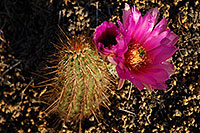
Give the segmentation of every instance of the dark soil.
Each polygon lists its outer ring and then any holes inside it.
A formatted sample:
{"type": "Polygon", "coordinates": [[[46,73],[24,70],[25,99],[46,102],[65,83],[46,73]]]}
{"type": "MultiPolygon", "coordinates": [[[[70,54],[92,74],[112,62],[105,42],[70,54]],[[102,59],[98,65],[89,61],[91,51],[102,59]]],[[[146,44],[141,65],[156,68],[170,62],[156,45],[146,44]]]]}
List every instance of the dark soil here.
{"type": "MultiPolygon", "coordinates": [[[[90,30],[91,36],[96,26],[100,25],[104,21],[111,21],[116,22],[116,19],[121,17],[125,1],[131,5],[135,5],[144,15],[151,7],[158,7],[160,12],[159,21],[163,16],[167,18],[169,28],[180,37],[176,45],[179,48],[172,58],[172,62],[175,66],[175,74],[166,82],[168,86],[167,90],[155,90],[155,92],[150,92],[146,90],[139,91],[127,81],[124,87],[119,91],[113,91],[110,97],[111,104],[109,105],[109,109],[102,107],[99,117],[99,124],[93,116],[82,122],[82,129],[89,132],[182,132],[200,132],[200,72],[199,68],[200,44],[200,3],[196,0],[188,0],[182,1],[176,0],[163,1],[165,0],[141,1],[137,0],[133,1],[129,0],[104,0],[100,1],[90,0],[85,0],[81,1],[75,0],[65,0],[61,1],[51,0],[36,0],[32,1],[20,0],[1,0],[0,5],[0,66],[0,132],[59,132],[57,131],[66,132],[73,129],[67,124],[56,122],[57,118],[56,113],[47,117],[43,117],[43,111],[46,104],[39,100],[41,96],[45,91],[45,88],[37,87],[37,84],[43,80],[42,74],[43,68],[49,65],[47,58],[57,51],[50,42],[56,43],[58,38],[59,33],[58,24],[70,36],[73,32],[77,35],[88,29],[90,30]]],[[[78,128],[73,131],[79,131],[78,128]]]]}

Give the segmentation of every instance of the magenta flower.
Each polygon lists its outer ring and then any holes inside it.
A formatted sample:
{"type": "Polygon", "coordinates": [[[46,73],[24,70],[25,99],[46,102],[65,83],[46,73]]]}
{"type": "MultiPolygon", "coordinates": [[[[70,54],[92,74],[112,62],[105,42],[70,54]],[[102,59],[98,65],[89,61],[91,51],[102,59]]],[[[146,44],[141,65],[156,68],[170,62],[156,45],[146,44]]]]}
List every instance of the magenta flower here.
{"type": "Polygon", "coordinates": [[[94,38],[93,38],[98,50],[103,56],[106,60],[108,60],[112,63],[116,65],[116,58],[119,58],[124,55],[120,55],[120,53],[125,53],[121,51],[127,51],[127,47],[124,46],[127,46],[123,43],[125,43],[122,38],[121,40],[122,35],[120,31],[117,26],[116,26],[111,22],[109,23],[106,21],[101,24],[101,25],[97,27],[95,32],[94,34],[94,38]]]}
{"type": "Polygon", "coordinates": [[[131,9],[127,3],[123,12],[122,20],[123,18],[123,24],[118,19],[119,28],[115,27],[111,33],[109,30],[101,30],[105,32],[98,33],[98,27],[95,34],[100,34],[102,35],[96,36],[95,40],[100,40],[95,42],[97,45],[100,52],[104,55],[107,49],[102,46],[108,46],[106,43],[110,38],[108,36],[112,33],[112,39],[115,31],[115,35],[116,43],[113,45],[109,45],[109,50],[113,50],[116,52],[109,52],[113,54],[113,59],[111,63],[116,64],[116,69],[119,76],[120,80],[118,88],[120,89],[123,85],[125,79],[130,80],[135,86],[141,90],[145,88],[150,90],[155,89],[166,89],[165,81],[169,79],[170,75],[173,74],[173,65],[166,61],[175,53],[177,49],[174,45],[178,41],[178,36],[170,31],[170,29],[167,29],[167,21],[164,17],[161,21],[156,24],[158,16],[158,9],[156,8],[149,10],[146,15],[142,17],[140,12],[135,8],[135,6],[131,9]],[[107,45],[100,46],[99,42],[103,42],[107,45]]]}

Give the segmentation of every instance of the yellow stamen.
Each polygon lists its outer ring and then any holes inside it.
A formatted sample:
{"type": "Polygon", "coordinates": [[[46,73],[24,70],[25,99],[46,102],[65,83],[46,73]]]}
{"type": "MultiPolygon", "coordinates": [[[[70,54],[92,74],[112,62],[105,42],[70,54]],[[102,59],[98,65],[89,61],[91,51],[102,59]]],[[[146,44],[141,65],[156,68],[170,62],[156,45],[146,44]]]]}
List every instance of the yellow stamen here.
{"type": "Polygon", "coordinates": [[[147,59],[146,54],[146,52],[144,48],[140,46],[139,48],[137,47],[133,47],[129,48],[126,54],[125,55],[125,63],[129,70],[135,69],[139,69],[138,68],[142,66],[140,65],[145,65],[147,59]]]}

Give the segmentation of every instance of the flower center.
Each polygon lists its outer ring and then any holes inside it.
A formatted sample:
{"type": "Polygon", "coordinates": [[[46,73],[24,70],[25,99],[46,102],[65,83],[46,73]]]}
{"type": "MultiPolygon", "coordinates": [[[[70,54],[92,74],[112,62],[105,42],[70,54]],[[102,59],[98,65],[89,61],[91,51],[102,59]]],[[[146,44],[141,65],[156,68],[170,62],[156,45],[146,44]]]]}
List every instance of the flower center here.
{"type": "Polygon", "coordinates": [[[125,63],[129,70],[137,69],[143,65],[145,65],[147,60],[146,52],[144,48],[141,46],[138,47],[137,45],[132,45],[134,46],[131,46],[125,54],[125,63]]]}
{"type": "Polygon", "coordinates": [[[97,41],[98,42],[102,42],[100,43],[104,44],[104,46],[109,48],[113,45],[116,45],[117,44],[116,37],[118,34],[115,28],[109,28],[107,29],[103,32],[101,36],[97,41]]]}

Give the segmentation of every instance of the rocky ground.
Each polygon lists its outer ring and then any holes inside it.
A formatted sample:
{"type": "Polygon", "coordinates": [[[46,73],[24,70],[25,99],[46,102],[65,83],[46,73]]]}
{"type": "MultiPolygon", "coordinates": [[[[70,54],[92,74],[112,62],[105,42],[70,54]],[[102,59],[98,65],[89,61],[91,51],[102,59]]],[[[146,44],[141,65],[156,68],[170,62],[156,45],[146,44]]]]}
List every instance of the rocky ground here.
{"type": "MultiPolygon", "coordinates": [[[[0,3],[0,67],[0,132],[66,132],[72,130],[71,126],[55,120],[56,115],[50,115],[46,117],[42,116],[45,105],[45,102],[40,101],[40,97],[46,92],[45,88],[37,87],[37,83],[42,81],[41,72],[44,67],[48,65],[46,58],[57,50],[50,43],[57,42],[57,38],[59,33],[58,26],[59,24],[65,31],[69,36],[74,30],[77,35],[83,31],[89,29],[92,33],[96,27],[104,21],[114,21],[122,15],[122,11],[125,2],[136,6],[144,15],[147,10],[153,7],[158,7],[160,14],[160,20],[164,15],[167,19],[169,28],[180,37],[176,45],[179,49],[172,58],[172,62],[175,66],[175,74],[166,82],[168,85],[167,91],[159,90],[152,92],[146,90],[138,91],[131,83],[127,81],[124,87],[119,91],[115,91],[111,92],[109,109],[101,107],[100,116],[97,121],[92,114],[87,120],[82,122],[83,131],[90,132],[170,132],[200,132],[200,79],[199,63],[200,49],[200,3],[196,0],[188,0],[182,1],[177,0],[161,1],[163,0],[141,1],[137,0],[133,1],[129,0],[105,0],[101,1],[89,0],[77,1],[79,0],[65,0],[61,1],[51,0],[39,0],[29,1],[23,0],[19,1],[11,0],[2,0],[0,3]]],[[[78,126],[77,129],[73,129],[74,132],[78,131],[78,126]]]]}

